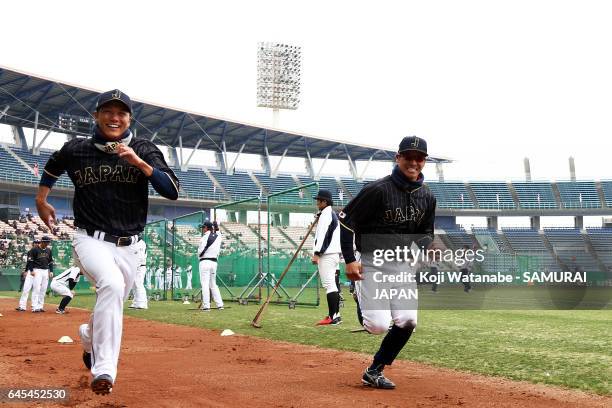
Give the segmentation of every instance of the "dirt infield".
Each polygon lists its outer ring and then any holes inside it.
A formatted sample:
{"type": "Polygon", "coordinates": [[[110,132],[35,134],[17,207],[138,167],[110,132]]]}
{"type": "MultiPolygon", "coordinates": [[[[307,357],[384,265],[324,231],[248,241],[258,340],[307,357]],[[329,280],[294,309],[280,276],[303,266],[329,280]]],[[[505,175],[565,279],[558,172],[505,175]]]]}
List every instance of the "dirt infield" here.
{"type": "MultiPolygon", "coordinates": [[[[63,387],[69,389],[70,397],[67,402],[41,406],[102,407],[319,407],[497,407],[612,407],[612,398],[561,389],[463,373],[402,361],[387,369],[388,375],[399,385],[395,391],[375,390],[360,385],[360,374],[370,359],[367,355],[271,341],[245,336],[220,337],[219,332],[159,323],[133,318],[126,318],[118,378],[112,394],[105,397],[94,395],[89,389],[89,373],[83,366],[77,332],[78,324],[87,320],[88,312],[72,309],[70,314],[15,312],[15,300],[0,298],[0,388],[15,387],[28,388],[63,387]],[[76,340],[73,345],[59,345],[56,340],[66,334],[76,340]]],[[[29,404],[5,403],[1,406],[33,406],[29,404]]]]}

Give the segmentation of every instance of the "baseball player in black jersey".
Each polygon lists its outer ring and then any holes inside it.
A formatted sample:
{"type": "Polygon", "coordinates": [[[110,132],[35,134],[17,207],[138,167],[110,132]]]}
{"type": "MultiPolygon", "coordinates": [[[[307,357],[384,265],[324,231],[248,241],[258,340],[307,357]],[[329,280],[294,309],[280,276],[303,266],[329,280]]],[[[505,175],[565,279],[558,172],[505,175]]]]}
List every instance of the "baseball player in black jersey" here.
{"type": "Polygon", "coordinates": [[[49,283],[49,279],[52,275],[53,271],[53,260],[51,250],[48,245],[52,240],[47,236],[42,236],[38,247],[32,248],[28,254],[28,259],[26,267],[33,275],[32,288],[32,312],[44,312],[44,300],[49,283]]]}
{"type": "MultiPolygon", "coordinates": [[[[409,339],[417,324],[417,310],[407,310],[392,301],[383,301],[384,307],[368,307],[369,298],[365,298],[364,278],[369,278],[375,270],[370,264],[362,266],[359,258],[363,243],[372,236],[390,237],[392,242],[397,239],[410,241],[409,247],[415,244],[418,248],[427,249],[433,240],[436,200],[432,193],[423,183],[422,171],[427,157],[427,145],[425,140],[413,136],[404,138],[401,142],[395,158],[396,164],[391,175],[367,184],[339,215],[341,227],[341,246],[346,265],[347,278],[356,281],[355,288],[362,315],[364,328],[369,332],[375,334],[387,333],[374,357],[372,364],[365,371],[362,378],[363,384],[377,388],[392,389],[396,385],[383,375],[383,369],[392,363],[409,339]],[[389,330],[389,323],[392,319],[393,325],[389,330]]],[[[409,269],[410,261],[400,265],[409,269]]]]}
{"type": "Polygon", "coordinates": [[[79,331],[84,349],[83,360],[91,371],[93,379],[90,387],[96,394],[108,394],[112,389],[116,377],[121,341],[123,317],[123,303],[133,285],[139,262],[136,245],[145,226],[148,206],[148,183],[163,197],[174,200],[178,198],[179,186],[178,179],[166,163],[161,151],[148,139],[135,139],[129,129],[132,112],[132,102],[126,94],[116,89],[99,95],[94,116],[96,123],[92,138],[75,138],[65,143],[61,149],[53,154],[45,165],[36,199],[38,214],[51,229],[55,222],[55,209],[48,203],[47,198],[51,188],[62,173],[67,172],[75,188],[73,207],[77,230],[73,240],[76,264],[96,287],[97,298],[89,323],[81,325],[79,331]]]}

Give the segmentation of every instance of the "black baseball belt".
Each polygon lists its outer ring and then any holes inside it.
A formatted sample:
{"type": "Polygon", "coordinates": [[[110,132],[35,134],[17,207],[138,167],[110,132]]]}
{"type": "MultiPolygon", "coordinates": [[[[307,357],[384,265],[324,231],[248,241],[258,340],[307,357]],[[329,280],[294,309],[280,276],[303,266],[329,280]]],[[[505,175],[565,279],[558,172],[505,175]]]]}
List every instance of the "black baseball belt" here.
{"type": "Polygon", "coordinates": [[[209,261],[217,262],[217,258],[201,258],[200,261],[208,260],[209,261]]]}
{"type": "Polygon", "coordinates": [[[92,230],[86,230],[88,236],[114,244],[119,247],[132,245],[131,244],[137,242],[142,238],[138,235],[122,236],[118,236],[103,232],[104,231],[92,230]]]}

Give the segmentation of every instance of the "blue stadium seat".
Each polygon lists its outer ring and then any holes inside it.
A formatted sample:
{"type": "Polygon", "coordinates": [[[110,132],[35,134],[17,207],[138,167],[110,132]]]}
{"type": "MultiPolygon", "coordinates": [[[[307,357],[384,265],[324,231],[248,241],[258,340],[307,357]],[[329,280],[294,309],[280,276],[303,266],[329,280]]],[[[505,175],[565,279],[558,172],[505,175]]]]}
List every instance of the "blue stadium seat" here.
{"type": "Polygon", "coordinates": [[[460,182],[427,182],[426,184],[430,189],[436,198],[438,208],[461,209],[470,209],[475,207],[473,202],[464,184],[460,182]]]}
{"type": "Polygon", "coordinates": [[[599,198],[594,181],[571,181],[567,182],[558,182],[556,183],[560,193],[562,204],[564,208],[600,208],[602,205],[599,198]]]}
{"type": "Polygon", "coordinates": [[[514,202],[511,194],[506,183],[500,182],[470,182],[470,185],[478,202],[478,207],[486,209],[512,209],[516,208],[516,204],[514,202]]]}
{"type": "Polygon", "coordinates": [[[516,181],[512,183],[519,199],[520,208],[529,209],[553,209],[559,207],[556,201],[552,190],[552,186],[550,182],[518,182],[516,181]]]}

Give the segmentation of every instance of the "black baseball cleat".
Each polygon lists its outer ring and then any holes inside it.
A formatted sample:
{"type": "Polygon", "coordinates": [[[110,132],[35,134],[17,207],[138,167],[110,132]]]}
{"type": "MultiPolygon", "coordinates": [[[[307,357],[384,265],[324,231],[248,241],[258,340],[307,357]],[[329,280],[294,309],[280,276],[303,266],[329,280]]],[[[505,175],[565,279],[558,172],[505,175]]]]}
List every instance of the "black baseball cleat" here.
{"type": "Polygon", "coordinates": [[[84,364],[85,365],[87,369],[91,370],[91,353],[84,351],[83,352],[82,357],[84,364]]]}
{"type": "Polygon", "coordinates": [[[57,308],[55,312],[57,314],[65,314],[65,311],[61,309],[57,308]]]}
{"type": "Polygon", "coordinates": [[[106,374],[102,374],[95,377],[91,384],[91,388],[94,393],[100,395],[106,395],[112,392],[113,384],[112,378],[106,374]]]}
{"type": "Polygon", "coordinates": [[[339,316],[338,316],[334,318],[330,324],[333,325],[338,325],[342,323],[342,318],[339,316]]]}
{"type": "Polygon", "coordinates": [[[375,388],[386,389],[395,389],[395,384],[391,381],[385,377],[381,371],[375,370],[366,369],[363,375],[362,379],[362,383],[367,386],[375,388]]]}
{"type": "Polygon", "coordinates": [[[27,310],[25,309],[20,307],[16,307],[18,308],[15,308],[15,310],[20,312],[24,312],[27,310]]]}

